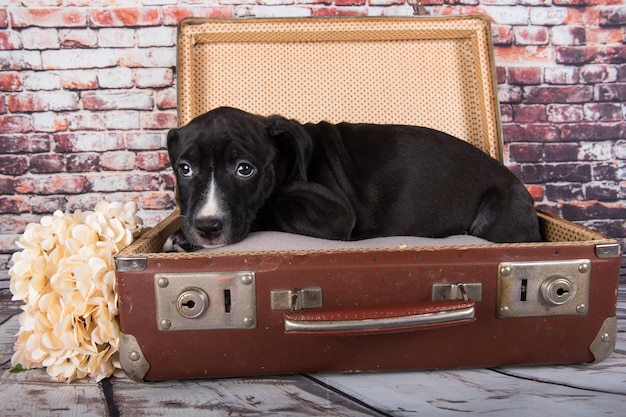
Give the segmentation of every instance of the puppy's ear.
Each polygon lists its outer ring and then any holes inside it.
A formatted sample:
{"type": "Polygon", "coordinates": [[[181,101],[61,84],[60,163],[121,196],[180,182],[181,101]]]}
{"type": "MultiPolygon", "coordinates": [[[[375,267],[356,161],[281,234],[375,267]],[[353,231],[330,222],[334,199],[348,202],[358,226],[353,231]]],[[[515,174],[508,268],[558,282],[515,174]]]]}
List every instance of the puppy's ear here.
{"type": "Polygon", "coordinates": [[[273,116],[268,118],[268,132],[270,136],[275,142],[275,146],[279,153],[279,158],[283,161],[288,162],[285,172],[286,183],[297,181],[307,182],[307,168],[313,147],[312,139],[300,123],[280,116],[273,116]]]}
{"type": "Polygon", "coordinates": [[[170,163],[173,165],[178,157],[180,148],[179,129],[172,129],[168,132],[167,139],[167,146],[170,163]]]}

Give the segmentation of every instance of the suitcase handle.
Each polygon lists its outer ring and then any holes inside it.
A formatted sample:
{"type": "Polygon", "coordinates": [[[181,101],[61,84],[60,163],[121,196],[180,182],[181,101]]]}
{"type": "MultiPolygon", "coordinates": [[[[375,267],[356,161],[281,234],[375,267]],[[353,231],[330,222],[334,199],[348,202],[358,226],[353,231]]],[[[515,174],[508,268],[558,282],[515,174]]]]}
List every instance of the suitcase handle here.
{"type": "Polygon", "coordinates": [[[439,301],[419,303],[405,308],[389,308],[385,309],[349,311],[309,312],[293,311],[285,314],[285,332],[289,334],[319,334],[323,335],[340,334],[355,334],[390,333],[429,329],[469,323],[475,321],[475,300],[441,300],[439,301]]]}

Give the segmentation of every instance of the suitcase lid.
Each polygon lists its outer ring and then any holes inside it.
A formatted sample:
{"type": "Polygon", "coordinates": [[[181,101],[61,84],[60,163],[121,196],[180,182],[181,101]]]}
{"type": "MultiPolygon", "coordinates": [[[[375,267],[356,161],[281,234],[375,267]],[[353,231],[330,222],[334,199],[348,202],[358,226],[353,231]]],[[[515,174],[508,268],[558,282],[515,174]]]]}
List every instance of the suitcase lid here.
{"type": "Polygon", "coordinates": [[[482,16],[456,16],[456,17],[259,19],[215,20],[191,18],[180,22],[178,33],[178,121],[181,126],[200,114],[220,106],[230,106],[261,115],[278,114],[304,122],[339,121],[418,125],[445,131],[482,149],[493,157],[502,161],[502,141],[495,69],[489,20],[482,16]]]}

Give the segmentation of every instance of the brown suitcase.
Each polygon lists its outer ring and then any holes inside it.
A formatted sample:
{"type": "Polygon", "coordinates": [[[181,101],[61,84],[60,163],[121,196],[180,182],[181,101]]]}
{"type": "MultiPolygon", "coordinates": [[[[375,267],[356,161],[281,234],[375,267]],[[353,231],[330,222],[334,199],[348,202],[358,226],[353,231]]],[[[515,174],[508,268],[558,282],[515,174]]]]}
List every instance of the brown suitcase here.
{"type": "MultiPolygon", "coordinates": [[[[164,240],[179,226],[177,211],[116,256],[121,334],[120,353],[123,370],[135,380],[218,377],[330,371],[349,372],[591,362],[604,360],[613,350],[616,336],[616,307],[621,248],[618,242],[562,219],[539,213],[545,242],[533,244],[485,244],[422,242],[371,243],[376,247],[314,249],[291,246],[284,248],[253,247],[232,252],[160,253],[164,240]]],[[[500,125],[489,22],[483,17],[452,17],[311,19],[187,20],[180,24],[178,35],[178,92],[180,125],[215,107],[226,105],[263,115],[280,114],[302,121],[398,123],[433,127],[466,140],[502,160],[500,125]]]]}

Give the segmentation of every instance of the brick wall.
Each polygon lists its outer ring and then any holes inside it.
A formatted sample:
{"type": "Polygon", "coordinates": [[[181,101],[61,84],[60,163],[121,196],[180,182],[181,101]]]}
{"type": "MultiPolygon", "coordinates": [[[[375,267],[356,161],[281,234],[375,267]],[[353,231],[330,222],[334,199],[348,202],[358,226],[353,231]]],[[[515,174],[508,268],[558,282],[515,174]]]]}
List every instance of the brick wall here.
{"type": "MultiPolygon", "coordinates": [[[[0,242],[0,253],[14,250],[13,242],[26,224],[57,209],[91,208],[97,199],[138,200],[148,224],[155,224],[174,208],[173,187],[165,146],[165,132],[176,125],[175,56],[175,25],[186,16],[233,17],[250,11],[258,16],[411,15],[412,7],[400,0],[158,0],[97,2],[106,6],[92,7],[91,2],[76,0],[3,1],[0,10],[0,242]]],[[[621,0],[428,0],[423,2],[432,15],[485,14],[492,22],[507,164],[527,183],[539,207],[617,238],[626,239],[626,7],[621,0]]]]}

